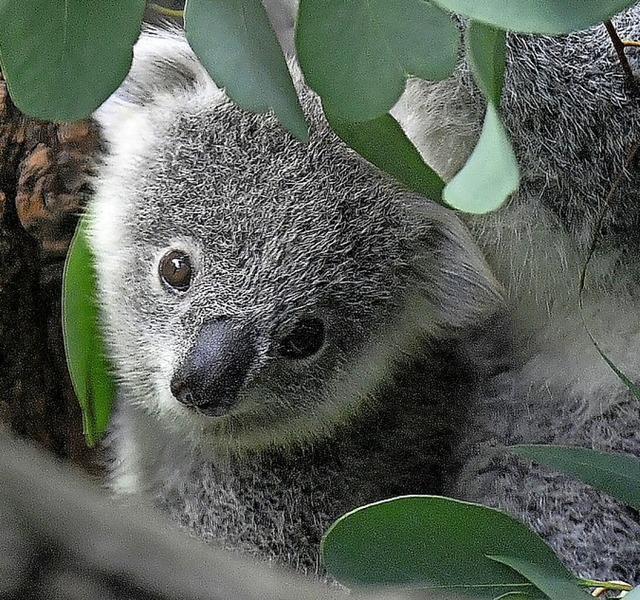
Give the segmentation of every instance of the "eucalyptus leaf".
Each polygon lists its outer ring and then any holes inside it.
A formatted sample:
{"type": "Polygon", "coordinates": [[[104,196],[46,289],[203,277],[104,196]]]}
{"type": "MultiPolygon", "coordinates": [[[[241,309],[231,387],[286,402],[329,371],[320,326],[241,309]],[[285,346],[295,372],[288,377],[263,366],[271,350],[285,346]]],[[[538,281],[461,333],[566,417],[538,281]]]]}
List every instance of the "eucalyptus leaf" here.
{"type": "Polygon", "coordinates": [[[445,184],[438,174],[425,164],[419,154],[395,119],[389,113],[371,121],[354,123],[343,121],[325,111],[328,121],[340,138],[370,162],[391,175],[411,189],[428,197],[437,202],[442,203],[442,191],[445,184]]]}
{"type": "Polygon", "coordinates": [[[377,119],[389,111],[403,92],[407,77],[415,76],[431,80],[444,79],[452,73],[458,59],[459,32],[448,14],[429,2],[420,0],[300,0],[295,37],[298,58],[307,83],[322,97],[324,107],[337,117],[345,121],[359,122],[377,119]]]}
{"type": "Polygon", "coordinates": [[[186,37],[201,63],[216,82],[238,106],[253,112],[265,112],[272,110],[284,126],[301,141],[308,141],[308,128],[284,57],[261,0],[188,0],[184,13],[186,37]]]}
{"type": "Polygon", "coordinates": [[[640,458],[614,453],[598,451],[580,447],[533,445],[517,445],[509,448],[509,450],[523,457],[573,476],[582,481],[629,504],[636,509],[640,509],[640,458]]]}
{"type": "Polygon", "coordinates": [[[27,115],[47,120],[74,120],[87,117],[112,94],[128,73],[132,59],[132,48],[139,34],[145,4],[144,0],[102,0],[98,2],[74,0],[0,0],[0,52],[2,68],[10,96],[18,108],[27,115]]]}
{"type": "Polygon", "coordinates": [[[474,74],[477,83],[487,100],[497,107],[499,106],[504,79],[506,60],[506,36],[505,32],[475,21],[471,21],[465,31],[465,40],[466,54],[474,74]]]}
{"type": "Polygon", "coordinates": [[[519,171],[516,159],[506,131],[499,115],[499,103],[504,77],[505,47],[506,42],[504,33],[482,23],[470,22],[465,35],[467,55],[477,81],[487,100],[487,107],[482,130],[476,146],[463,168],[453,177],[444,190],[443,197],[447,204],[465,212],[480,214],[497,210],[519,186],[519,171]]]}
{"type": "Polygon", "coordinates": [[[526,560],[512,557],[500,556],[489,556],[489,558],[512,568],[522,575],[531,582],[551,600],[585,600],[592,597],[580,587],[580,580],[573,578],[560,577],[555,573],[540,568],[539,565],[533,564],[526,560]]]}
{"type": "Polygon", "coordinates": [[[606,20],[622,10],[633,5],[636,0],[481,0],[432,0],[443,8],[492,25],[505,30],[545,34],[561,34],[583,29],[606,20]]]}
{"type": "Polygon", "coordinates": [[[519,172],[516,160],[509,140],[496,108],[490,103],[487,108],[483,127],[478,142],[467,162],[445,187],[443,194],[444,201],[449,205],[465,212],[479,214],[490,212],[502,206],[511,194],[517,190],[519,183],[519,172]]]}
{"type": "Polygon", "coordinates": [[[108,361],[98,319],[98,306],[96,300],[96,279],[93,264],[93,258],[86,239],[87,217],[81,219],[71,244],[66,260],[63,281],[63,329],[66,358],[73,385],[82,409],[84,435],[89,446],[93,446],[103,435],[107,428],[115,395],[115,386],[112,375],[112,370],[108,361]]]}
{"type": "Polygon", "coordinates": [[[543,593],[510,567],[492,560],[489,556],[509,556],[532,565],[551,578],[572,583],[576,581],[542,539],[520,522],[504,513],[479,505],[436,496],[405,496],[368,505],[357,509],[338,519],[329,530],[322,541],[321,552],[326,568],[336,579],[348,587],[373,585],[404,586],[447,590],[466,597],[492,599],[510,592],[526,592],[530,598],[546,598],[543,593]]]}

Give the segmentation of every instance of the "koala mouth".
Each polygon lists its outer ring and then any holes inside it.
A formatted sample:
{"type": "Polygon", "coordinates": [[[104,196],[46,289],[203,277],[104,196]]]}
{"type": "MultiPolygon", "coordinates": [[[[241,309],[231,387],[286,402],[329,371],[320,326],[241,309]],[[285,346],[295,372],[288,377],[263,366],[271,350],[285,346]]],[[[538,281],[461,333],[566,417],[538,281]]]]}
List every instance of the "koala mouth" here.
{"type": "Polygon", "coordinates": [[[202,415],[209,417],[222,417],[226,415],[230,412],[230,407],[218,404],[219,403],[210,403],[206,404],[197,406],[193,406],[189,407],[195,412],[202,415]]]}

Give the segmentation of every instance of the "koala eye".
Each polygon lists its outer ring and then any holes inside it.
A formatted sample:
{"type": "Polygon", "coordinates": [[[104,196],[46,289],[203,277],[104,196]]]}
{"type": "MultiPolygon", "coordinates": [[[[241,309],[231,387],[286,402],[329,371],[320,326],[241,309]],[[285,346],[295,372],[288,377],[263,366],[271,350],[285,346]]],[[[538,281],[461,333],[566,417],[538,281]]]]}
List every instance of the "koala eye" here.
{"type": "Polygon", "coordinates": [[[319,319],[313,318],[307,318],[298,322],[293,330],[281,341],[279,349],[279,354],[285,358],[300,359],[306,358],[318,352],[324,343],[325,335],[323,322],[319,319]]]}
{"type": "Polygon", "coordinates": [[[190,258],[185,252],[177,250],[171,250],[164,255],[161,259],[158,267],[158,271],[161,279],[165,284],[174,289],[181,292],[185,291],[190,287],[192,275],[192,267],[190,258]]]}

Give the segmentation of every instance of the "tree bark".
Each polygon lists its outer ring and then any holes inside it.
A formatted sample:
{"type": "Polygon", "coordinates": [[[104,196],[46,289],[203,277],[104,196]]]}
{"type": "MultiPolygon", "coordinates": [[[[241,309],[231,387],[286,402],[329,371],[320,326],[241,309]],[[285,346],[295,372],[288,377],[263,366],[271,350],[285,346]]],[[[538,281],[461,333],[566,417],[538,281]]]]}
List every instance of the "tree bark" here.
{"type": "Polygon", "coordinates": [[[80,410],[73,392],[65,363],[61,327],[61,287],[64,259],[88,190],[87,181],[91,153],[96,149],[98,139],[95,125],[88,121],[73,123],[49,123],[27,118],[18,111],[9,98],[4,80],[0,79],[0,420],[22,437],[36,441],[59,457],[90,467],[95,463],[93,453],[87,449],[82,436],[80,410]]]}

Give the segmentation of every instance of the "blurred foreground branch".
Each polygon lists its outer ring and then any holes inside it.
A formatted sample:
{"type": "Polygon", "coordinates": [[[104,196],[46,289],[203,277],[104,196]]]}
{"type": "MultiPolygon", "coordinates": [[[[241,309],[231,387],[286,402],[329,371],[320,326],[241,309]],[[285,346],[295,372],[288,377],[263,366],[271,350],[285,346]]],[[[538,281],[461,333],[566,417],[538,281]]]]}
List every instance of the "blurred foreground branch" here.
{"type": "MultiPolygon", "coordinates": [[[[346,597],[346,593],[264,564],[257,563],[189,537],[158,513],[147,508],[119,505],[97,486],[0,429],[0,597],[6,600],[77,600],[91,598],[105,600],[326,600],[346,597]]],[[[402,592],[361,596],[366,600],[399,600],[412,597],[402,592]]]]}

